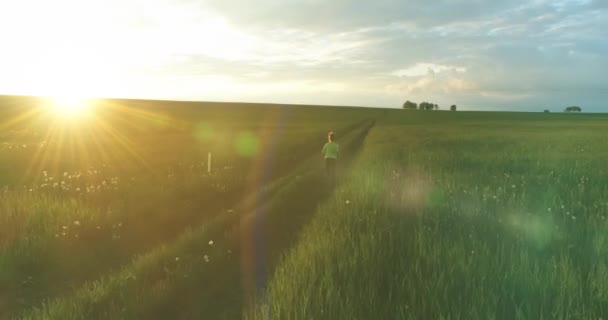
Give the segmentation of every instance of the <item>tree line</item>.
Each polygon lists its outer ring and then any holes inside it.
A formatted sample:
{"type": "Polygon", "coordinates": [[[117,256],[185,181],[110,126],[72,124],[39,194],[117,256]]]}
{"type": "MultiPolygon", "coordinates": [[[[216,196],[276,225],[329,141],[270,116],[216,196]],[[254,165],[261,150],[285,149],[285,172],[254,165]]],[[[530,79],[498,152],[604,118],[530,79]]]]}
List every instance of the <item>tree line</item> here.
{"type": "MultiPolygon", "coordinates": [[[[403,109],[418,110],[439,110],[439,108],[438,104],[436,104],[429,102],[422,102],[418,104],[414,102],[412,102],[408,100],[408,101],[404,102],[403,106],[402,107],[403,109]]],[[[451,111],[456,111],[457,106],[453,104],[450,108],[451,111]]]]}

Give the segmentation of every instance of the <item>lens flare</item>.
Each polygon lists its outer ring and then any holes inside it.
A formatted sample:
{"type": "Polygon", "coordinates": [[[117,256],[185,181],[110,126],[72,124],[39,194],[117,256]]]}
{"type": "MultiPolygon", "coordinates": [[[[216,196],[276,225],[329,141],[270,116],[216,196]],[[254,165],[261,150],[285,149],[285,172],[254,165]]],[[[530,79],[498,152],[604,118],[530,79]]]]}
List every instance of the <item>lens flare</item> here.
{"type": "Polygon", "coordinates": [[[68,119],[72,119],[81,118],[87,115],[90,110],[91,106],[91,101],[85,97],[73,96],[58,96],[51,98],[50,105],[52,113],[61,118],[68,119]]]}

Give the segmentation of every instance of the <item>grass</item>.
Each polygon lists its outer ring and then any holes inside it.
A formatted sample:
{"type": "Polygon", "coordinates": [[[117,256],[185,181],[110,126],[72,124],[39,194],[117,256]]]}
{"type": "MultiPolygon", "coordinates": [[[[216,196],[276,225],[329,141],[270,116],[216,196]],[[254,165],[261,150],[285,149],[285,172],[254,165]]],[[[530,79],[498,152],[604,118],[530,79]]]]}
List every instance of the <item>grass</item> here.
{"type": "Polygon", "coordinates": [[[564,120],[563,116],[547,118],[530,115],[527,121],[513,121],[510,114],[485,115],[487,122],[471,122],[475,114],[462,114],[434,123],[419,124],[430,114],[402,115],[404,126],[395,118],[377,124],[368,139],[351,178],[338,192],[338,196],[325,204],[305,230],[300,242],[288,255],[275,273],[263,303],[251,309],[247,318],[256,319],[478,319],[596,319],[604,317],[608,311],[606,267],[606,172],[603,166],[603,117],[564,120]]]}
{"type": "Polygon", "coordinates": [[[459,112],[430,112],[351,108],[115,100],[102,102],[95,121],[86,126],[55,122],[37,111],[37,100],[20,97],[0,98],[2,119],[14,119],[30,110],[33,116],[0,123],[0,166],[13,169],[0,171],[0,281],[0,319],[236,319],[595,319],[608,317],[608,268],[606,264],[608,215],[604,138],[608,132],[604,115],[459,112]],[[328,130],[336,131],[344,151],[340,183],[334,190],[324,184],[319,152],[328,130]],[[213,153],[214,171],[206,173],[207,152],[213,153]]]}

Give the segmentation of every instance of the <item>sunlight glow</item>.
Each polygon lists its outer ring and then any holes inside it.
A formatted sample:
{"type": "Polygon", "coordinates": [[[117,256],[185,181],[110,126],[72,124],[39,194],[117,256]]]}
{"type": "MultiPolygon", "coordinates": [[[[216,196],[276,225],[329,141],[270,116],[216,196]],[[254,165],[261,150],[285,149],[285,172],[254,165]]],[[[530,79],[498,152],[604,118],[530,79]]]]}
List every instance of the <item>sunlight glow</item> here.
{"type": "Polygon", "coordinates": [[[90,100],[84,97],[74,96],[64,95],[66,96],[57,96],[52,98],[51,101],[50,106],[52,109],[53,114],[61,118],[68,119],[82,118],[88,115],[91,107],[91,103],[90,100]]]}

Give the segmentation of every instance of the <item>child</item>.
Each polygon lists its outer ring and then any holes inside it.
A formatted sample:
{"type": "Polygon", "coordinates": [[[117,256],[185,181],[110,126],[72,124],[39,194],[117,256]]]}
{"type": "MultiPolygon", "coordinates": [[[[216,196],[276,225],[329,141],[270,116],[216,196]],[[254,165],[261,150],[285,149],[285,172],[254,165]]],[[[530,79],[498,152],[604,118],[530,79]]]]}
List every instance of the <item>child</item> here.
{"type": "Polygon", "coordinates": [[[328,137],[328,142],[323,146],[322,153],[324,157],[325,163],[325,167],[327,176],[332,185],[335,183],[335,172],[336,162],[338,157],[339,151],[339,145],[333,141],[335,141],[335,135],[333,132],[329,132],[328,137]]]}

